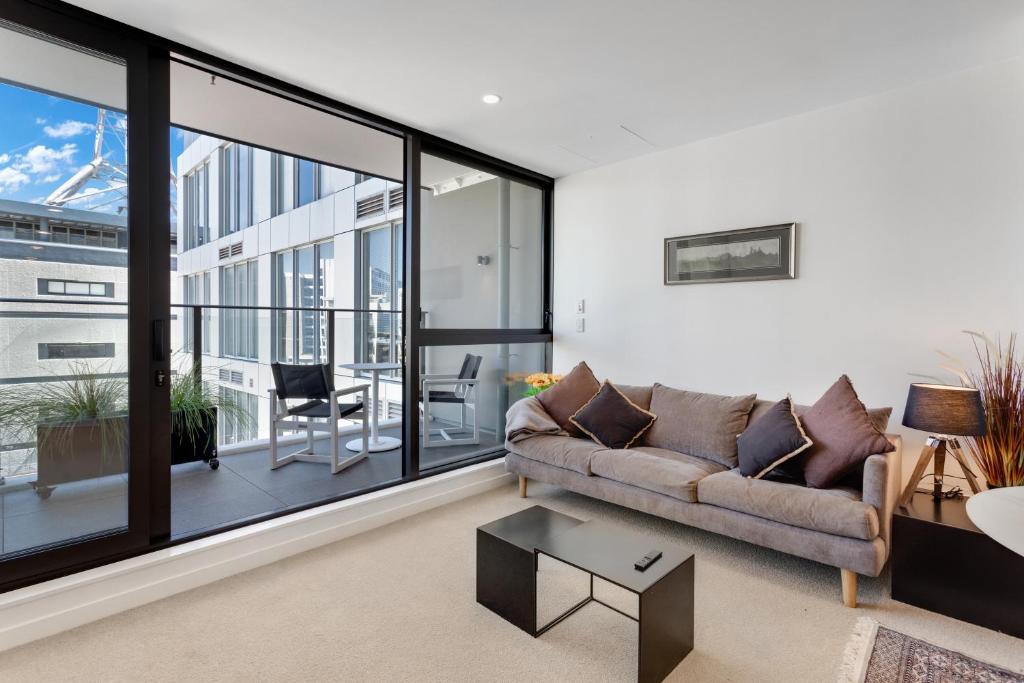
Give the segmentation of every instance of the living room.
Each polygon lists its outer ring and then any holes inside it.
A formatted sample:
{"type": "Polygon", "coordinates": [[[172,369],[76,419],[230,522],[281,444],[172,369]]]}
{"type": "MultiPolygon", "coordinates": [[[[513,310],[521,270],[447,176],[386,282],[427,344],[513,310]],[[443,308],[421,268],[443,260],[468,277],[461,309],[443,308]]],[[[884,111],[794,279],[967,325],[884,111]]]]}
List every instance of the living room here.
{"type": "Polygon", "coordinates": [[[586,680],[811,681],[1024,680],[1024,353],[1013,336],[1024,327],[1019,255],[1024,249],[1024,7],[1015,1],[783,2],[509,5],[448,2],[429,6],[297,2],[287,10],[243,3],[12,0],[0,8],[0,471],[0,680],[586,680]]]}

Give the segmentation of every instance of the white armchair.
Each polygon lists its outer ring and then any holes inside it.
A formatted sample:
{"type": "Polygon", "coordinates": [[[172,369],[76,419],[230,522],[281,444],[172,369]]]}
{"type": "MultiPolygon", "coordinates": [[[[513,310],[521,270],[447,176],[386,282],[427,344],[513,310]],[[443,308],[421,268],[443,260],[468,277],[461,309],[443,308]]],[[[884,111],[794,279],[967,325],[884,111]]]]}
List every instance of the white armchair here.
{"type": "Polygon", "coordinates": [[[421,376],[420,408],[423,416],[423,427],[421,443],[423,448],[458,445],[479,445],[479,422],[477,414],[477,389],[479,382],[477,378],[482,360],[481,356],[466,354],[461,370],[457,375],[447,374],[430,374],[421,376]],[[457,427],[431,428],[431,424],[435,419],[433,407],[441,405],[458,405],[460,409],[460,419],[457,427]],[[466,433],[467,429],[467,411],[473,411],[471,436],[453,437],[454,432],[466,433]],[[432,435],[440,436],[440,439],[431,439],[432,435]]]}
{"type": "Polygon", "coordinates": [[[367,457],[369,438],[368,427],[369,385],[362,384],[344,389],[335,389],[330,368],[326,365],[291,365],[271,363],[276,387],[269,390],[270,416],[270,468],[275,469],[295,461],[328,463],[335,474],[367,457]],[[363,449],[358,453],[342,458],[340,452],[338,424],[342,418],[361,418],[363,449]],[[278,433],[282,429],[306,429],[306,444],[304,448],[284,456],[279,456],[278,433]],[[314,454],[314,435],[317,431],[330,433],[330,455],[314,454]],[[341,397],[359,395],[358,402],[340,403],[341,397]],[[302,403],[290,406],[288,400],[303,399],[302,403]]]}

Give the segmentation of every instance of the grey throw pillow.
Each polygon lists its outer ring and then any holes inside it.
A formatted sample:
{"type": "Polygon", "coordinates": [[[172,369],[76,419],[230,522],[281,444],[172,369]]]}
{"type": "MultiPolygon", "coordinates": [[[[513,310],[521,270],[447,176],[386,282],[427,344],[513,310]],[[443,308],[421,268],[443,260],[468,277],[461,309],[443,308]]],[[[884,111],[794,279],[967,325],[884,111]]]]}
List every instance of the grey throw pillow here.
{"type": "Polygon", "coordinates": [[[659,417],[645,435],[644,442],[650,446],[667,449],[710,460],[731,468],[737,467],[737,436],[743,432],[747,424],[749,414],[756,399],[754,394],[732,397],[676,389],[655,383],[651,401],[651,411],[659,417]]]}

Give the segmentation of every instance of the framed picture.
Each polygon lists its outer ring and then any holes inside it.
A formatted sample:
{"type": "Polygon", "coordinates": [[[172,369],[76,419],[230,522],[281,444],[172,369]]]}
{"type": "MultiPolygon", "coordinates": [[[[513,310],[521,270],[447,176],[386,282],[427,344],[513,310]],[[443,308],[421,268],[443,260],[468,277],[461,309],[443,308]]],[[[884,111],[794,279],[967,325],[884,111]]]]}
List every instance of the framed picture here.
{"type": "Polygon", "coordinates": [[[666,285],[796,278],[796,223],[760,227],[667,238],[664,243],[664,281],[666,285]]]}

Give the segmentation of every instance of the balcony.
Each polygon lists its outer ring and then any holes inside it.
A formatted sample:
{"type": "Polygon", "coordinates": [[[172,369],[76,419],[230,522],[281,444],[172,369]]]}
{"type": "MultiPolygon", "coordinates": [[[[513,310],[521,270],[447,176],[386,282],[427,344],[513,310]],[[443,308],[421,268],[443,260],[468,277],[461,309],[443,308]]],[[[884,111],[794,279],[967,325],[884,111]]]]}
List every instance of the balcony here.
{"type": "MultiPolygon", "coordinates": [[[[296,461],[272,470],[268,444],[272,357],[290,362],[330,364],[337,388],[370,383],[369,375],[343,367],[355,361],[404,363],[400,353],[401,313],[388,311],[199,305],[175,305],[172,316],[172,386],[198,377],[206,395],[217,404],[216,470],[202,460],[171,465],[172,538],[184,538],[294,508],[330,501],[401,481],[406,444],[393,450],[377,452],[333,476],[325,464],[296,461]]],[[[91,457],[87,441],[103,431],[92,427],[92,437],[45,437],[46,407],[66,403],[75,394],[108,400],[106,422],[126,424],[127,319],[125,303],[29,299],[0,299],[0,380],[3,384],[0,418],[0,556],[23,552],[126,526],[128,494],[127,459],[138,454],[111,455],[122,428],[91,457]],[[52,483],[53,464],[77,463],[52,483]],[[95,457],[102,467],[78,467],[95,457]],[[31,419],[12,416],[12,412],[33,412],[31,419]]],[[[495,345],[483,362],[473,414],[480,420],[479,443],[448,445],[444,438],[460,434],[461,413],[450,406],[432,407],[430,447],[418,449],[421,472],[490,456],[501,452],[504,408],[524,391],[511,365],[529,358],[528,370],[543,359],[495,345]]],[[[400,370],[382,375],[375,403],[382,435],[402,438],[402,411],[419,409],[404,402],[400,370]]],[[[429,372],[457,373],[464,347],[426,349],[419,362],[429,372]]],[[[306,436],[281,432],[281,453],[299,450],[306,436]]],[[[341,444],[360,436],[362,423],[343,422],[341,444]]],[[[329,443],[324,433],[314,441],[314,453],[328,455],[329,443]]]]}

